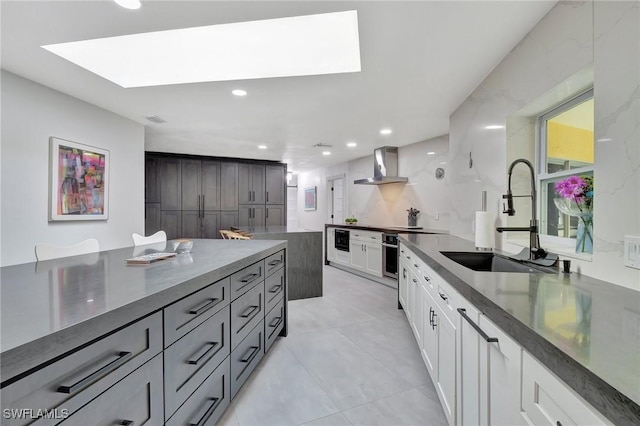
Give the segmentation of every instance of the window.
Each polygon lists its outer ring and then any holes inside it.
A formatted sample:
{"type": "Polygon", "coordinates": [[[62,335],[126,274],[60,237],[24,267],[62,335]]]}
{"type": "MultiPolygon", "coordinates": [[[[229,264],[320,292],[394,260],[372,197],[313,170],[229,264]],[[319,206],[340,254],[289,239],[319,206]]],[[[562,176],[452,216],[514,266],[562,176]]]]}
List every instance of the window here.
{"type": "Polygon", "coordinates": [[[553,200],[558,197],[554,187],[555,183],[560,180],[572,175],[593,177],[594,155],[594,111],[593,88],[539,116],[538,125],[540,169],[538,176],[538,182],[540,206],[540,233],[556,237],[569,238],[576,238],[578,218],[566,215],[558,211],[553,200]]]}

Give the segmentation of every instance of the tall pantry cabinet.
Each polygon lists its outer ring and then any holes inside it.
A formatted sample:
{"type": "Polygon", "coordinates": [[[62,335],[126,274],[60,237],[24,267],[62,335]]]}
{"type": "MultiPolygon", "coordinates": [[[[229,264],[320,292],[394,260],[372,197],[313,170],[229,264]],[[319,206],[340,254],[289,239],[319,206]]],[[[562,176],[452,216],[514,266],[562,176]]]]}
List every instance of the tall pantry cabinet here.
{"type": "Polygon", "coordinates": [[[164,230],[169,238],[219,238],[219,229],[228,229],[233,226],[249,230],[258,227],[286,225],[286,165],[277,163],[246,162],[210,157],[183,156],[152,153],[147,153],[145,161],[145,234],[149,235],[159,230],[164,230]]]}

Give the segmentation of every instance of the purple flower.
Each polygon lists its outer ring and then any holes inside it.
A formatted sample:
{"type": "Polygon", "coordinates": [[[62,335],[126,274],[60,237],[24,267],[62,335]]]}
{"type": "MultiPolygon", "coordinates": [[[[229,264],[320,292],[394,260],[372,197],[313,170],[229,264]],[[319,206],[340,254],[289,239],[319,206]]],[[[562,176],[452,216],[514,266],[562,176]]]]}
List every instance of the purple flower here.
{"type": "Polygon", "coordinates": [[[577,201],[585,195],[587,187],[587,182],[582,178],[578,176],[571,176],[566,179],[555,183],[555,188],[556,192],[564,198],[566,198],[577,201]]]}

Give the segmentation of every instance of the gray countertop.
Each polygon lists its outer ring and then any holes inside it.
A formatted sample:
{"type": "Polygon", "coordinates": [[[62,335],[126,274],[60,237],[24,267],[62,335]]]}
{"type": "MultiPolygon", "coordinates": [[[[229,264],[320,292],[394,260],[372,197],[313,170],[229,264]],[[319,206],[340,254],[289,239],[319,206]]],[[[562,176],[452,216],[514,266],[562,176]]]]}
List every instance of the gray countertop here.
{"type": "Polygon", "coordinates": [[[195,240],[191,254],[178,255],[174,258],[146,265],[127,265],[125,259],[150,252],[171,251],[164,243],[118,249],[85,255],[24,264],[0,268],[0,372],[2,382],[103,334],[153,312],[171,302],[185,296],[225,277],[267,256],[287,247],[286,241],[261,240],[195,240]]]}
{"type": "Polygon", "coordinates": [[[617,425],[640,424],[640,326],[640,292],[635,291],[575,273],[568,274],[558,273],[544,274],[477,272],[464,267],[442,255],[439,251],[475,251],[473,242],[448,235],[404,234],[401,240],[463,296],[597,409],[617,425]]]}

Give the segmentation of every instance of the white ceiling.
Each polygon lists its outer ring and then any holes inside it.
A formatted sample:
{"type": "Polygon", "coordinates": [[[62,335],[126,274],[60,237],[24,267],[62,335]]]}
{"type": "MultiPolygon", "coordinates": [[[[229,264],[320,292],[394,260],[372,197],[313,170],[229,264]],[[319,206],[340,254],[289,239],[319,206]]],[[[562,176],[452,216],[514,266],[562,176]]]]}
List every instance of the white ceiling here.
{"type": "Polygon", "coordinates": [[[1,25],[2,68],[146,125],[145,150],[283,161],[296,173],[332,165],[371,154],[374,148],[385,145],[403,146],[448,133],[450,115],[500,61],[554,5],[556,1],[279,1],[142,1],[143,7],[137,11],[125,10],[109,0],[61,1],[1,1],[1,25]],[[205,83],[124,89],[43,49],[42,45],[145,32],[321,13],[345,10],[358,10],[362,72],[357,73],[205,83]],[[319,143],[333,145],[330,156],[321,156],[324,149],[311,147],[319,143]],[[156,115],[168,122],[154,125],[143,117],[156,115]],[[231,89],[244,88],[249,94],[242,98],[232,96],[231,89]],[[392,127],[393,133],[387,136],[378,134],[382,127],[392,127]],[[346,148],[347,141],[357,141],[357,148],[346,148]],[[268,150],[257,150],[260,144],[268,145],[268,150]]]}

